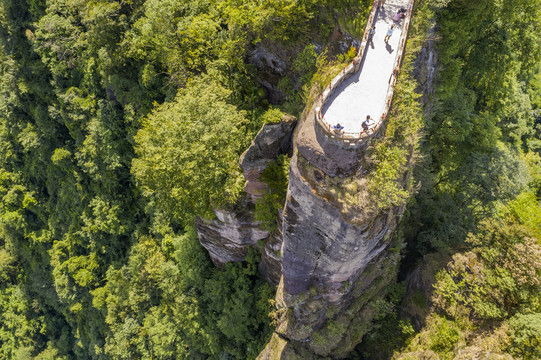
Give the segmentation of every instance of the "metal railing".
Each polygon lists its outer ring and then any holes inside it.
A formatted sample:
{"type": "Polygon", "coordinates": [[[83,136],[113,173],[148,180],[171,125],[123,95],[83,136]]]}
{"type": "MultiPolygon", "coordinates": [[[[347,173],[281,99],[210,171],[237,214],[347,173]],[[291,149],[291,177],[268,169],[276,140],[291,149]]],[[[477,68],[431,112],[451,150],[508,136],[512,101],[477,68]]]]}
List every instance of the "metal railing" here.
{"type": "Polygon", "coordinates": [[[409,0],[408,4],[407,15],[403,24],[403,28],[399,42],[399,46],[392,74],[389,80],[389,85],[386,96],[384,110],[376,125],[367,131],[363,130],[356,132],[336,132],[332,127],[325,119],[321,111],[328,98],[341,83],[358,70],[367,48],[369,33],[374,21],[378,6],[378,0],[374,0],[358,53],[351,63],[346,66],[329,84],[320,95],[316,104],[315,113],[316,123],[321,130],[329,137],[354,145],[367,138],[375,134],[379,129],[386,118],[391,105],[396,80],[402,59],[410,23],[414,0],[409,0]]]}

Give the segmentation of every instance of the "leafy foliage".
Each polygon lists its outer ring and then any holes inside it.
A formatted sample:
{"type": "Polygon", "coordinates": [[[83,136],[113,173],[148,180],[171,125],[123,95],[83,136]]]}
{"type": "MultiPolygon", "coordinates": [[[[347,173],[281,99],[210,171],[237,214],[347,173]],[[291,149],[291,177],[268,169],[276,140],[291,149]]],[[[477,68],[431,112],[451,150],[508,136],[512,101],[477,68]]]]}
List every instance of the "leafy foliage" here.
{"type": "Polygon", "coordinates": [[[133,162],[132,170],[141,187],[143,195],[155,198],[160,209],[173,217],[188,221],[193,214],[209,218],[213,208],[234,201],[242,188],[237,162],[240,154],[247,146],[246,125],[245,113],[226,103],[230,92],[209,75],[189,83],[186,89],[180,91],[174,102],[164,104],[149,115],[135,138],[137,146],[135,150],[138,157],[133,162]]]}
{"type": "Polygon", "coordinates": [[[510,352],[525,359],[533,359],[541,357],[541,314],[537,313],[535,314],[518,314],[509,320],[510,330],[510,335],[511,339],[510,352]]]}
{"type": "MultiPolygon", "coordinates": [[[[4,0],[0,2],[0,314],[0,358],[64,359],[69,358],[255,358],[269,332],[267,315],[272,291],[256,274],[254,263],[229,265],[216,271],[197,243],[191,224],[195,216],[209,216],[212,208],[233,201],[242,189],[237,160],[263,121],[272,121],[283,114],[276,107],[269,109],[257,70],[246,60],[256,44],[263,40],[270,48],[291,46],[293,59],[310,42],[308,32],[318,38],[318,26],[331,27],[333,5],[359,7],[344,1],[268,1],[192,0],[186,1],[128,0],[124,1],[36,0],[4,0]]],[[[313,68],[293,70],[287,63],[293,82],[313,68]]],[[[312,51],[305,61],[314,63],[312,51]]],[[[290,94],[296,98],[301,88],[290,94]]]]}
{"type": "Polygon", "coordinates": [[[268,165],[259,178],[268,185],[268,190],[264,193],[263,198],[256,201],[255,218],[260,221],[263,229],[270,231],[276,229],[276,220],[279,212],[284,206],[286,199],[289,174],[289,168],[290,158],[285,155],[279,155],[277,159],[268,165]]]}
{"type": "Polygon", "coordinates": [[[529,237],[528,231],[515,224],[509,223],[500,224],[496,221],[486,221],[481,224],[481,228],[478,234],[469,236],[468,241],[474,246],[472,250],[464,254],[459,253],[455,255],[448,271],[441,272],[436,286],[435,297],[436,305],[441,307],[452,316],[457,316],[453,311],[463,311],[462,307],[469,308],[471,318],[481,319],[501,319],[510,317],[517,311],[537,312],[541,311],[539,307],[541,284],[540,280],[541,272],[541,248],[536,239],[529,237]]]}
{"type": "Polygon", "coordinates": [[[538,33],[534,28],[541,18],[539,7],[533,2],[516,3],[508,1],[498,2],[489,0],[474,3],[458,0],[428,3],[439,25],[437,42],[439,69],[430,115],[426,125],[426,140],[421,151],[424,161],[415,176],[424,183],[411,210],[411,224],[418,224],[406,232],[414,234],[416,250],[422,253],[455,245],[464,241],[467,233],[474,230],[478,222],[493,215],[499,204],[511,200],[526,188],[530,179],[521,153],[531,151],[527,146],[535,143],[534,118],[526,84],[532,79],[531,65],[540,59],[538,33]]]}
{"type": "MultiPolygon", "coordinates": [[[[426,27],[432,17],[436,22],[434,42],[437,47],[438,63],[434,93],[425,92],[426,110],[425,136],[420,149],[421,161],[414,174],[418,192],[407,208],[403,229],[408,241],[408,251],[404,270],[416,270],[410,274],[412,290],[407,296],[414,302],[417,294],[428,303],[414,317],[418,333],[399,344],[392,340],[382,340],[381,346],[387,349],[395,345],[394,359],[435,358],[448,359],[492,356],[538,358],[538,338],[537,316],[540,312],[539,214],[538,155],[536,124],[535,76],[539,59],[539,34],[535,29],[541,20],[538,2],[482,1],[474,3],[458,0],[420,2],[411,30],[426,27]],[[414,264],[424,255],[426,260],[434,250],[453,258],[446,266],[432,269],[437,274],[435,283],[429,284],[423,269],[414,264]]],[[[390,179],[396,179],[398,162],[381,170],[390,179]]],[[[423,82],[427,79],[423,69],[424,64],[418,63],[417,73],[423,82]]],[[[398,189],[389,189],[391,200],[398,189]]],[[[389,156],[389,163],[398,157],[389,156]]],[[[363,346],[370,346],[367,338],[363,346]]],[[[417,38],[409,41],[416,45],[417,38]]]]}
{"type": "Polygon", "coordinates": [[[211,270],[208,257],[198,243],[195,231],[191,229],[181,237],[167,237],[161,242],[154,238],[144,236],[131,250],[127,264],[117,269],[111,268],[107,274],[107,286],[94,290],[94,305],[107,313],[106,321],[111,329],[105,348],[107,354],[114,358],[215,357],[224,356],[241,359],[247,357],[254,358],[270,334],[269,319],[267,315],[271,309],[268,299],[272,293],[271,287],[262,280],[251,280],[256,276],[257,268],[253,262],[245,266],[238,264],[228,264],[225,271],[211,270]],[[170,250],[163,250],[165,242],[171,244],[170,250]]]}
{"type": "MultiPolygon", "coordinates": [[[[321,91],[344,64],[329,61],[326,52],[317,53],[315,43],[324,42],[338,19],[365,14],[372,1],[333,0],[317,1],[158,0],[94,1],[66,0],[2,0],[0,4],[0,358],[70,359],[75,358],[255,358],[269,333],[267,313],[272,290],[256,275],[254,253],[246,264],[229,264],[222,270],[214,269],[199,245],[190,224],[194,216],[209,216],[212,208],[233,201],[242,190],[236,162],[262,121],[273,122],[285,111],[298,115],[321,91]],[[278,84],[287,96],[280,109],[268,107],[257,71],[245,60],[258,43],[290,50],[287,74],[278,84]]],[[[441,336],[428,342],[430,351],[452,353],[468,331],[484,322],[498,321],[507,352],[526,358],[538,358],[538,261],[533,256],[538,248],[540,179],[539,162],[539,1],[433,1],[439,24],[438,44],[441,67],[432,114],[427,121],[423,166],[417,175],[422,187],[410,212],[408,234],[419,252],[463,243],[468,232],[472,241],[451,266],[457,277],[441,276],[438,293],[442,313],[432,323],[441,336]],[[463,259],[470,259],[480,277],[471,280],[463,259]],[[496,219],[476,231],[481,219],[496,219]],[[465,320],[472,313],[474,325],[465,320]]],[[[409,188],[395,186],[417,151],[412,145],[422,122],[413,83],[402,76],[384,141],[378,146],[373,183],[388,194],[380,199],[382,207],[402,203],[409,188]]],[[[263,174],[270,190],[262,208],[272,223],[284,199],[287,176],[285,157],[263,174]]],[[[419,44],[416,39],[407,46],[414,50],[419,44]]],[[[411,70],[406,60],[403,75],[411,70]]]]}
{"type": "MultiPolygon", "coordinates": [[[[231,200],[238,191],[235,157],[252,137],[246,115],[228,102],[258,106],[247,100],[255,82],[243,61],[250,42],[272,26],[276,13],[283,17],[281,36],[294,38],[306,25],[316,4],[274,3],[268,12],[253,11],[254,3],[249,1],[241,14],[236,2],[208,2],[112,1],[39,0],[5,1],[0,4],[0,51],[1,71],[0,92],[0,234],[0,358],[102,358],[132,355],[180,357],[187,353],[183,345],[216,357],[240,354],[240,349],[251,348],[250,357],[257,352],[266,333],[266,298],[272,294],[250,270],[240,264],[221,271],[210,271],[210,262],[199,252],[200,265],[179,250],[178,257],[186,266],[180,274],[177,261],[153,243],[152,230],[184,239],[179,222],[187,223],[196,214],[206,214],[211,206],[231,200]],[[158,190],[147,183],[139,190],[132,182],[132,173],[153,177],[151,168],[132,166],[134,138],[144,117],[155,107],[147,122],[163,120],[182,136],[177,141],[187,146],[181,174],[163,166],[158,190]],[[139,251],[157,268],[146,267],[150,278],[130,306],[149,315],[147,319],[114,311],[116,300],[123,309],[123,297],[136,293],[135,274],[120,282],[118,269],[143,269],[134,258],[139,251]],[[173,198],[182,200],[167,208],[165,170],[175,173],[183,183],[173,198]],[[221,330],[212,329],[218,318],[190,318],[195,300],[205,304],[203,312],[210,308],[223,319],[221,330]],[[182,346],[176,337],[166,338],[164,328],[174,326],[172,318],[184,313],[178,336],[186,336],[182,346]],[[138,343],[134,331],[144,324],[151,335],[138,343]],[[202,298],[203,292],[221,288],[219,298],[202,298]],[[188,297],[172,310],[165,303],[183,297],[188,297]],[[162,196],[150,196],[146,202],[140,194],[160,190],[162,196]],[[134,344],[155,344],[152,354],[134,344]],[[177,278],[191,285],[173,286],[167,282],[177,278]],[[234,304],[255,302],[250,308],[236,309],[234,304]],[[190,331],[202,326],[209,333],[190,331]],[[228,329],[225,323],[230,319],[237,321],[228,329]],[[232,73],[237,82],[221,76],[232,73]],[[214,71],[213,76],[200,75],[207,70],[214,71]],[[225,283],[239,284],[234,288],[225,287],[225,283]],[[177,94],[178,86],[190,85],[177,94]],[[188,295],[197,288],[197,296],[188,295]]],[[[136,138],[147,153],[175,156],[179,154],[151,148],[162,144],[141,141],[168,135],[167,129],[151,134],[144,128],[136,138]]],[[[170,159],[169,166],[177,166],[182,159],[170,159]]],[[[165,249],[172,245],[164,239],[165,249]]]]}

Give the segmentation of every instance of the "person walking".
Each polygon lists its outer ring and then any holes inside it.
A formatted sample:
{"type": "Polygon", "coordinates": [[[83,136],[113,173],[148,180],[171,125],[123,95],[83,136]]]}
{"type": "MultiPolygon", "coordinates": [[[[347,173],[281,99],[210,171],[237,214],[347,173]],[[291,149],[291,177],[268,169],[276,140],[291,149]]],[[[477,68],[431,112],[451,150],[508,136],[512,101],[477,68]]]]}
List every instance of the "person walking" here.
{"type": "Polygon", "coordinates": [[[386,35],[384,39],[384,42],[386,42],[386,44],[392,35],[394,30],[394,23],[388,30],[386,35]]]}
{"type": "Polygon", "coordinates": [[[380,0],[378,6],[379,7],[380,5],[382,9],[384,9],[384,5],[386,0],[380,0]]]}
{"type": "Polygon", "coordinates": [[[369,32],[368,38],[368,42],[371,43],[372,47],[374,47],[373,38],[375,34],[376,30],[376,27],[374,26],[372,26],[369,32]]]}

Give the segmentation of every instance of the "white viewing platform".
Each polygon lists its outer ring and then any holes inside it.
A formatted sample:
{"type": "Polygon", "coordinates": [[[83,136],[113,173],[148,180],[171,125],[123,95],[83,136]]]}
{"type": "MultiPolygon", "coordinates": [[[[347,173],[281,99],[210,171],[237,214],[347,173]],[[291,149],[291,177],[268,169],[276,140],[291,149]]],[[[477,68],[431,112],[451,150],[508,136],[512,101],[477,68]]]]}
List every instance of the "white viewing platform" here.
{"type": "Polygon", "coordinates": [[[414,0],[394,0],[386,1],[384,8],[378,7],[376,0],[373,6],[358,54],[353,63],[347,66],[331,83],[322,93],[320,106],[316,108],[316,122],[329,136],[351,142],[355,142],[376,132],[386,118],[394,91],[394,86],[402,58],[414,0]],[[362,125],[368,114],[373,120],[369,125],[369,132],[363,131],[362,125]],[[372,25],[376,25],[376,31],[372,41],[368,41],[368,31],[372,25]],[[394,30],[388,42],[384,41],[387,31],[394,23],[394,30]],[[396,21],[395,16],[400,9],[405,9],[404,17],[396,21]],[[337,123],[343,127],[342,131],[336,132],[333,128],[337,123]]]}

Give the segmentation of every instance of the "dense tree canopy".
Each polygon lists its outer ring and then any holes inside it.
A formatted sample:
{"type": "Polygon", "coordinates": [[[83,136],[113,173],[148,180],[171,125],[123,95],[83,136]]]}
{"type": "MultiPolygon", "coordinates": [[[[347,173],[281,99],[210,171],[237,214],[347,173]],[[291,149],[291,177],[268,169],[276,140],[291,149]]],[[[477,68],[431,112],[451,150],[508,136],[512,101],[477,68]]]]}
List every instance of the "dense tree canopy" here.
{"type": "MultiPolygon", "coordinates": [[[[95,358],[255,358],[269,334],[271,288],[255,272],[257,253],[250,254],[248,263],[229,265],[223,270],[214,269],[191,226],[195,216],[211,216],[211,208],[223,206],[237,198],[244,185],[238,169],[238,155],[245,150],[257,130],[277,109],[267,113],[269,103],[258,81],[261,74],[248,62],[250,53],[259,45],[284,49],[293,57],[285,69],[295,85],[302,75],[304,85],[315,72],[315,52],[300,68],[291,66],[298,53],[309,46],[312,38],[324,44],[334,24],[335,7],[356,14],[367,7],[351,1],[251,1],[205,0],[173,1],[141,0],[116,1],[46,0],[1,0],[0,7],[0,358],[95,358]]],[[[301,100],[298,84],[287,96],[301,100]]],[[[303,106],[297,101],[295,112],[303,106]]]]}
{"type": "MultiPolygon", "coordinates": [[[[246,263],[214,268],[191,226],[195,216],[211,217],[213,208],[226,206],[242,194],[243,181],[237,161],[263,123],[279,120],[284,110],[298,116],[342,66],[323,48],[336,25],[352,23],[363,16],[373,1],[333,0],[121,0],[0,0],[0,358],[68,359],[203,358],[235,359],[256,358],[271,331],[268,314],[273,291],[256,273],[257,251],[249,254],[246,263]],[[285,73],[268,75],[251,64],[250,55],[260,46],[285,54],[285,73]],[[260,84],[282,93],[284,102],[269,108],[271,99],[260,84]]],[[[506,342],[500,351],[526,358],[540,357],[539,260],[541,176],[540,0],[418,1],[420,22],[435,15],[438,58],[436,90],[424,125],[412,77],[398,85],[395,116],[374,158],[377,170],[372,177],[388,207],[404,202],[405,190],[395,186],[422,126],[425,136],[420,151],[423,160],[409,184],[420,190],[407,210],[407,225],[402,229],[409,243],[409,256],[415,260],[436,249],[455,255],[438,277],[434,302],[438,307],[410,349],[452,354],[465,338],[492,325],[506,342]]],[[[262,175],[270,189],[258,207],[258,216],[272,230],[278,208],[284,204],[288,157],[282,156],[262,175]]],[[[403,292],[396,290],[387,308],[397,307],[403,292]]],[[[385,339],[388,322],[371,339],[385,339]]],[[[351,52],[337,57],[346,62],[351,52]]],[[[414,330],[401,321],[410,336],[414,330]]]]}
{"type": "Polygon", "coordinates": [[[135,138],[137,145],[132,170],[142,189],[143,195],[154,197],[162,210],[171,216],[188,221],[194,214],[208,218],[212,216],[212,208],[222,206],[233,201],[242,189],[243,185],[239,168],[237,164],[239,156],[248,145],[247,120],[244,112],[226,102],[231,92],[220,84],[214,75],[208,75],[189,82],[186,89],[180,90],[174,101],[166,103],[159,107],[143,122],[142,127],[135,138]]]}
{"type": "Polygon", "coordinates": [[[541,20],[541,3],[537,1],[450,1],[421,1],[416,19],[422,23],[432,18],[436,25],[432,39],[437,47],[437,63],[434,93],[427,99],[429,111],[425,114],[424,140],[420,148],[421,161],[414,174],[418,192],[408,208],[402,228],[407,241],[407,251],[402,276],[408,280],[408,292],[401,305],[373,325],[374,331],[357,351],[361,355],[377,358],[414,359],[420,358],[461,359],[492,357],[534,359],[540,357],[539,297],[541,276],[539,258],[541,239],[539,177],[540,168],[538,82],[541,60],[539,27],[541,20]],[[419,330],[415,335],[411,323],[419,330]]]}

